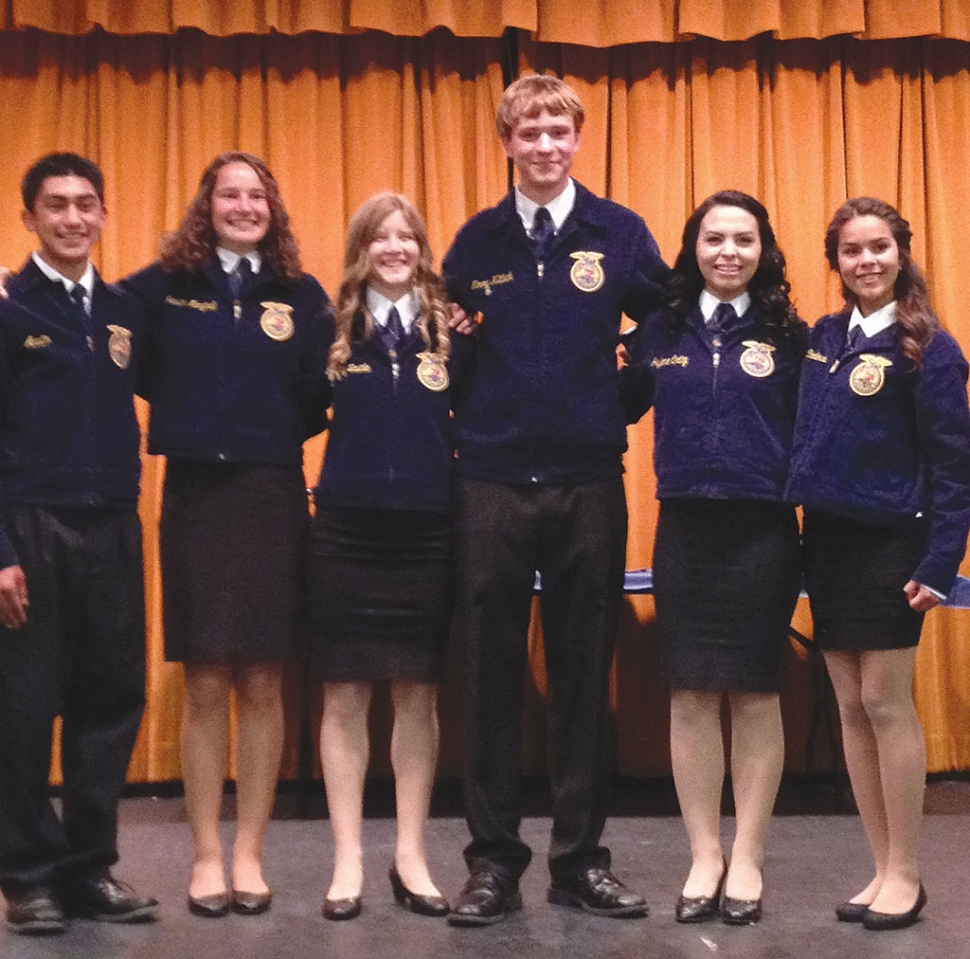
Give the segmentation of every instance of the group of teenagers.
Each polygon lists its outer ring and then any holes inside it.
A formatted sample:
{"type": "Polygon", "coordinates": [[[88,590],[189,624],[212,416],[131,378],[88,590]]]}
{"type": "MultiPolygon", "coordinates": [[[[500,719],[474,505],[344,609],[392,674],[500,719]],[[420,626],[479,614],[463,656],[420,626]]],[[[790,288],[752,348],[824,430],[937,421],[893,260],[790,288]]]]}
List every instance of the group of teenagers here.
{"type": "Polygon", "coordinates": [[[159,903],[116,878],[117,807],[144,706],[144,610],[135,393],[149,401],[148,453],[167,456],[160,533],[166,659],[185,664],[181,762],[193,847],[187,907],[201,917],[263,914],[273,902],[261,865],[283,744],[282,664],[302,656],[324,688],[320,748],[334,843],[333,875],[321,909],[330,921],[357,918],[363,906],[362,813],[372,684],[390,683],[398,838],[387,879],[401,906],[463,926],[490,925],[523,906],[518,884],[532,853],[519,834],[521,710],[536,571],[541,577],[552,809],[548,901],[607,917],[645,916],[647,903],[610,871],[610,852],[601,842],[612,775],[608,685],[625,570],[627,511],[622,475],[627,425],[654,409],[658,515],[653,574],[658,634],[671,695],[671,759],[692,860],[674,911],[678,922],[756,923],[762,916],[764,844],[785,757],[778,683],[787,630],[803,578],[841,715],[847,769],[875,862],[872,881],[836,908],[837,919],[881,931],[913,924],[926,901],[918,864],[926,752],[912,697],[913,663],[924,615],[952,589],[970,530],[970,425],[965,357],[934,314],[903,217],[880,199],[849,199],[825,233],[825,256],[842,281],[846,308],[807,327],[791,305],[784,259],[762,203],[737,190],[713,194],[689,216],[676,262],[668,268],[642,218],[570,178],[585,113],[574,91],[556,77],[527,75],[506,88],[496,128],[519,176],[514,191],[461,228],[436,275],[422,217],[403,195],[385,192],[367,200],[349,222],[342,282],[333,305],[301,263],[275,179],[260,158],[234,151],[211,161],[178,229],[164,238],[160,260],[113,286],[103,282],[88,259],[105,221],[103,176],[90,160],[65,152],[42,157],[23,177],[23,218],[39,245],[0,300],[0,873],[9,927],[26,934],[60,933],[73,916],[123,923],[155,919],[159,903]],[[450,630],[461,639],[467,688],[466,804],[468,882],[450,904],[430,876],[423,840],[438,752],[437,689],[450,630]],[[236,705],[236,827],[228,876],[218,831],[233,691],[236,705]],[[725,696],[730,710],[730,768],[737,822],[729,856],[721,845],[720,810],[726,763],[721,718],[725,696]],[[311,519],[303,479],[302,443],[330,430],[311,519]],[[53,720],[63,717],[61,815],[50,805],[48,779],[53,720]],[[637,324],[620,341],[621,315],[637,324]]]}

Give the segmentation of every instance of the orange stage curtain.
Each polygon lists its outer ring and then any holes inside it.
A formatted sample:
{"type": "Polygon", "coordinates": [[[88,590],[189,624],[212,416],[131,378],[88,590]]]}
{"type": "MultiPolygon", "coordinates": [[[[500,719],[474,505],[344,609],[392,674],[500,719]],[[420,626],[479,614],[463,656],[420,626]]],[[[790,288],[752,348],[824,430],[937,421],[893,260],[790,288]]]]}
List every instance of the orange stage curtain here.
{"type": "MultiPolygon", "coordinates": [[[[99,160],[107,176],[109,220],[97,257],[105,277],[116,278],[152,259],[161,233],[176,226],[205,163],[216,153],[237,147],[264,155],[280,181],[307,267],[332,291],[339,277],[345,220],[363,199],[379,189],[399,188],[413,197],[427,217],[433,247],[439,257],[464,219],[499,198],[507,186],[507,165],[492,124],[503,82],[501,56],[517,47],[520,69],[558,72],[578,89],[588,110],[575,175],[590,187],[642,213],[670,261],[676,253],[684,220],[696,203],[718,188],[739,187],[764,199],[787,256],[797,305],[809,321],[839,304],[838,286],[822,259],[822,233],[832,212],[847,194],[875,193],[899,206],[915,227],[917,260],[927,269],[936,308],[969,354],[970,325],[959,284],[970,215],[970,47],[960,40],[812,38],[833,33],[888,36],[910,22],[914,33],[964,30],[968,3],[823,3],[680,4],[677,24],[664,19],[670,4],[602,4],[603,18],[581,20],[586,45],[537,41],[572,4],[540,4],[535,36],[522,29],[509,39],[459,38],[442,29],[419,38],[339,30],[283,35],[326,12],[308,0],[247,5],[153,2],[21,3],[7,4],[19,24],[31,13],[40,29],[0,32],[0,197],[0,263],[16,266],[33,246],[19,222],[18,178],[34,157],[54,149],[75,149],[99,160]],[[727,43],[712,39],[597,46],[613,40],[604,23],[626,9],[628,36],[648,20],[660,31],[758,33],[757,37],[727,43]],[[232,9],[262,19],[237,38],[211,35],[233,31],[232,9]],[[200,30],[173,31],[202,10],[211,15],[200,30]],[[135,28],[160,35],[120,36],[124,16],[135,28]],[[798,29],[804,39],[779,40],[766,33],[798,29]],[[94,21],[105,29],[74,37],[94,21]],[[931,7],[943,24],[926,26],[931,7]],[[167,26],[145,25],[164,12],[167,26]]],[[[620,772],[645,775],[668,770],[666,699],[658,674],[651,599],[637,597],[625,603],[613,689],[620,772]]],[[[930,770],[970,769],[970,615],[931,612],[917,662],[917,702],[926,726],[930,770]]],[[[178,779],[179,667],[162,663],[156,532],[162,464],[146,456],[142,514],[145,521],[150,638],[149,709],[131,771],[133,781],[178,779]]],[[[655,515],[649,416],[630,431],[627,483],[631,512],[629,566],[650,566],[655,515]]],[[[794,654],[786,672],[785,703],[789,769],[803,768],[811,695],[811,663],[794,654]]],[[[523,763],[530,772],[544,769],[541,636],[537,626],[531,639],[535,667],[529,693],[523,763]]],[[[460,666],[455,657],[442,698],[442,773],[457,773],[462,762],[460,666]]],[[[308,692],[295,675],[290,680],[285,776],[296,770],[297,735],[308,692]]],[[[323,443],[308,446],[307,477],[315,475],[323,443]]],[[[376,17],[377,5],[359,0],[345,9],[376,17]]],[[[385,748],[377,746],[374,767],[386,771],[385,748]]],[[[463,6],[426,3],[414,14],[463,6]]],[[[499,21],[523,9],[508,0],[499,21]]],[[[375,716],[375,727],[386,734],[387,711],[375,716]]]]}

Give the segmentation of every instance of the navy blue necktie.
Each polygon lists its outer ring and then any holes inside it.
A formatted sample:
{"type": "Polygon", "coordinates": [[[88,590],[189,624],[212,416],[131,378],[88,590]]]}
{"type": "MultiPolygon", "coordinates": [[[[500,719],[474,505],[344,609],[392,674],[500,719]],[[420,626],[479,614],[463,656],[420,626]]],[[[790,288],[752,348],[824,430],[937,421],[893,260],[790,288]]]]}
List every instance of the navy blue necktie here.
{"type": "Polygon", "coordinates": [[[531,235],[532,244],[537,260],[544,261],[551,245],[551,240],[555,233],[555,228],[549,210],[545,207],[539,207],[535,213],[531,235]]]}
{"type": "Polygon", "coordinates": [[[231,291],[234,299],[239,300],[252,274],[251,265],[248,257],[244,256],[240,259],[234,271],[229,274],[229,282],[231,291]]]}
{"type": "Polygon", "coordinates": [[[731,303],[727,302],[721,302],[717,307],[707,325],[707,327],[712,334],[719,333],[734,320],[737,316],[735,309],[731,303]]]}
{"type": "Polygon", "coordinates": [[[867,338],[861,326],[857,325],[848,331],[846,343],[845,352],[854,352],[861,348],[867,338]]]}
{"type": "Polygon", "coordinates": [[[91,317],[86,306],[85,297],[85,288],[79,283],[75,283],[74,287],[69,291],[69,296],[76,310],[77,315],[81,322],[86,338],[88,346],[90,350],[94,350],[94,330],[91,317]]]}
{"type": "Polygon", "coordinates": [[[385,329],[387,334],[386,338],[389,350],[393,349],[399,352],[406,335],[401,318],[396,306],[392,306],[388,313],[385,329]]]}

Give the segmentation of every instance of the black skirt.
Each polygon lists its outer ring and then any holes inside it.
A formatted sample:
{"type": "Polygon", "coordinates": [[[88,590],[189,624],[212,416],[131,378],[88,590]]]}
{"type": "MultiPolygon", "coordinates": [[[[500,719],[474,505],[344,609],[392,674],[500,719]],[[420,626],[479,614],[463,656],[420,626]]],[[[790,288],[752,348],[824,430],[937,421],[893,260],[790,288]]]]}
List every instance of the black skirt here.
{"type": "Polygon", "coordinates": [[[404,510],[320,509],[312,524],[308,561],[311,666],[316,679],[332,682],[395,679],[430,682],[441,675],[453,601],[453,570],[450,515],[404,510]]]}
{"type": "Polygon", "coordinates": [[[924,556],[926,539],[925,527],[918,523],[901,527],[881,527],[806,508],[804,518],[805,581],[813,616],[815,640],[820,648],[866,650],[908,648],[918,644],[924,616],[910,608],[903,589],[924,556]]]}
{"type": "Polygon", "coordinates": [[[781,658],[787,643],[787,632],[800,587],[799,533],[794,508],[784,504],[734,500],[682,500],[663,500],[660,509],[654,555],[654,589],[659,637],[668,679],[672,688],[715,691],[774,692],[779,690],[781,658]]]}
{"type": "Polygon", "coordinates": [[[210,464],[169,458],[166,473],[160,530],[166,660],[193,663],[273,662],[295,657],[304,625],[303,574],[309,514],[303,474],[300,468],[241,464],[210,464]]]}

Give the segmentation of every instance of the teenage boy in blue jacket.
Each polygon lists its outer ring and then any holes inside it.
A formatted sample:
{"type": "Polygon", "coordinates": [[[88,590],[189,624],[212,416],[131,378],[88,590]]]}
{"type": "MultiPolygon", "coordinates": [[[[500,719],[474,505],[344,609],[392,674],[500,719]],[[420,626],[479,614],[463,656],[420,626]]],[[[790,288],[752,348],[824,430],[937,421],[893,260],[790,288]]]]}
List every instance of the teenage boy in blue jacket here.
{"type": "Polygon", "coordinates": [[[25,175],[22,187],[25,226],[39,238],[39,248],[6,286],[10,299],[0,300],[0,888],[5,896],[8,926],[18,932],[37,935],[61,932],[70,914],[117,923],[154,919],[158,904],[111,877],[110,868],[117,860],[117,806],[144,707],[145,651],[141,530],[136,507],[140,472],[138,427],[133,406],[134,377],[143,329],[141,310],[134,301],[100,279],[88,257],[105,221],[103,177],[96,164],[73,153],[42,157],[25,175]],[[62,815],[59,819],[48,798],[52,724],[61,715],[63,768],[62,815]]]}
{"type": "Polygon", "coordinates": [[[574,91],[556,77],[523,76],[507,89],[497,112],[497,129],[520,178],[516,189],[495,207],[477,214],[459,232],[443,264],[450,296],[471,316],[481,314],[473,354],[455,398],[458,627],[467,643],[470,687],[470,737],[466,783],[466,815],[472,838],[464,853],[471,875],[448,920],[456,925],[489,925],[522,905],[518,884],[532,854],[520,837],[520,730],[523,681],[528,659],[527,639],[535,570],[542,576],[542,616],[549,695],[550,767],[553,809],[548,901],[607,916],[645,915],[646,903],[611,874],[609,851],[600,844],[611,772],[608,714],[608,680],[624,574],[627,516],[620,460],[627,445],[615,356],[622,312],[640,320],[655,303],[666,268],[644,221],[628,209],[594,195],[568,176],[580,143],[583,107],[574,91]]]}

